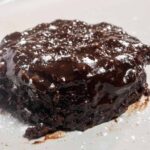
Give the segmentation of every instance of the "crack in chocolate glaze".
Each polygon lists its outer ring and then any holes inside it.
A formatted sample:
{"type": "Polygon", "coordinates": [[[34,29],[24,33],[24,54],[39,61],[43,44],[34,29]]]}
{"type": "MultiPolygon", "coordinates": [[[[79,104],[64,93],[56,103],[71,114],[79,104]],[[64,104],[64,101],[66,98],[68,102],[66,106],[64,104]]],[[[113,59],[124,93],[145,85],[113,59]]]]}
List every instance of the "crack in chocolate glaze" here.
{"type": "Polygon", "coordinates": [[[26,137],[30,139],[38,137],[50,132],[60,130],[83,130],[115,118],[124,112],[128,106],[136,101],[140,98],[147,88],[146,77],[144,66],[150,63],[150,47],[144,44],[136,38],[126,33],[122,28],[106,23],[93,24],[91,25],[81,21],[75,20],[57,20],[51,23],[46,23],[40,24],[35,27],[26,30],[22,32],[15,32],[5,37],[0,44],[0,103],[5,104],[15,112],[19,118],[31,124],[36,126],[33,130],[29,128],[26,133],[26,137]],[[36,130],[40,126],[41,131],[36,130]]]}

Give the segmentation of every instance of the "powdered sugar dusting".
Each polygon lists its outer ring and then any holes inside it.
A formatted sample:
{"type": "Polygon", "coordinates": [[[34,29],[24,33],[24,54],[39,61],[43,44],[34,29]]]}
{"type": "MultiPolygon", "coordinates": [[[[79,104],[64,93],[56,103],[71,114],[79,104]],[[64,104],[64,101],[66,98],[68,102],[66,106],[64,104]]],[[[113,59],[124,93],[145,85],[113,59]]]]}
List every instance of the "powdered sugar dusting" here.
{"type": "Polygon", "coordinates": [[[135,47],[143,47],[143,44],[142,43],[138,43],[133,45],[135,47]]]}
{"type": "Polygon", "coordinates": [[[55,88],[55,84],[53,83],[52,82],[49,88],[51,89],[55,88]]]}
{"type": "Polygon", "coordinates": [[[84,60],[82,61],[92,67],[95,66],[95,65],[98,60],[94,60],[89,58],[90,57],[85,57],[81,60],[84,60]]]}
{"type": "Polygon", "coordinates": [[[105,73],[106,71],[106,69],[104,67],[100,67],[97,72],[99,74],[105,73]]]}
{"type": "Polygon", "coordinates": [[[20,45],[23,45],[27,43],[27,42],[24,38],[20,40],[22,41],[19,42],[20,45]]]}
{"type": "Polygon", "coordinates": [[[2,61],[1,63],[0,61],[0,65],[4,65],[6,63],[2,61]]]}
{"type": "Polygon", "coordinates": [[[120,61],[127,59],[129,57],[126,55],[120,55],[115,58],[120,61]]]}
{"type": "Polygon", "coordinates": [[[88,77],[92,77],[94,75],[92,73],[88,73],[87,76],[88,77]]]}
{"type": "Polygon", "coordinates": [[[123,55],[119,55],[115,57],[115,59],[124,63],[129,63],[130,65],[130,61],[133,60],[133,56],[129,54],[121,54],[123,55]]]}
{"type": "Polygon", "coordinates": [[[52,25],[50,25],[49,28],[51,30],[56,30],[58,28],[56,26],[52,25]]]}
{"type": "Polygon", "coordinates": [[[20,67],[23,69],[28,70],[29,69],[29,65],[25,64],[20,67]]]}
{"type": "Polygon", "coordinates": [[[34,60],[32,62],[33,64],[37,62],[38,60],[38,58],[34,58],[34,60]]]}
{"type": "MultiPolygon", "coordinates": [[[[120,28],[107,23],[102,23],[94,25],[90,25],[84,22],[77,20],[72,21],[66,20],[57,20],[52,23],[40,24],[33,28],[26,30],[20,34],[20,33],[15,34],[16,38],[16,42],[12,41],[11,36],[3,40],[4,44],[6,44],[6,51],[8,48],[7,46],[12,44],[12,50],[15,46],[16,56],[16,64],[20,67],[18,68],[28,71],[30,68],[30,64],[33,67],[39,64],[39,65],[48,66],[50,62],[52,64],[57,61],[72,63],[77,63],[83,65],[82,69],[85,70],[88,68],[87,77],[91,77],[97,74],[103,75],[107,72],[115,71],[115,67],[118,60],[120,63],[127,63],[133,65],[137,54],[140,50],[143,45],[141,42],[133,38],[120,28]]],[[[127,82],[128,75],[125,75],[125,77],[122,77],[123,83],[127,82]]],[[[62,80],[60,76],[58,80],[62,80]]],[[[149,57],[144,56],[148,59],[149,57]]]]}
{"type": "Polygon", "coordinates": [[[127,47],[129,46],[129,43],[125,41],[121,40],[118,41],[124,46],[127,47]]]}
{"type": "Polygon", "coordinates": [[[49,55],[43,55],[42,58],[42,60],[46,63],[52,59],[53,58],[49,55]]]}
{"type": "Polygon", "coordinates": [[[29,85],[32,85],[33,81],[32,79],[29,79],[29,85]]]}
{"type": "Polygon", "coordinates": [[[120,52],[122,52],[122,48],[117,47],[116,46],[115,51],[120,52]]]}

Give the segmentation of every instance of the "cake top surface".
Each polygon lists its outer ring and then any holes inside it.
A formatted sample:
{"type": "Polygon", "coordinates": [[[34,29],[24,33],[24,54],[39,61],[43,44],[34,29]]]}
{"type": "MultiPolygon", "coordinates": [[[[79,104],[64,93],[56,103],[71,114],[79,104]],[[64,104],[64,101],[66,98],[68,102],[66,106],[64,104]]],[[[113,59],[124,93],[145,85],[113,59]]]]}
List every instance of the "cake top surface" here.
{"type": "Polygon", "coordinates": [[[75,20],[57,20],[51,23],[46,23],[40,24],[33,28],[26,30],[22,32],[16,32],[9,35],[5,37],[2,41],[0,45],[0,49],[1,65],[5,64],[7,67],[7,76],[12,76],[15,74],[19,74],[20,70],[26,72],[29,78],[38,75],[41,81],[46,78],[60,82],[65,82],[83,78],[87,79],[98,75],[103,78],[104,83],[108,81],[116,83],[117,85],[126,84],[131,80],[128,78],[135,78],[137,74],[141,71],[143,66],[147,59],[145,55],[150,48],[144,44],[141,43],[138,39],[127,34],[122,28],[106,23],[102,23],[91,25],[87,24],[87,23],[75,20]],[[116,77],[120,80],[118,83],[116,81],[116,77]]]}

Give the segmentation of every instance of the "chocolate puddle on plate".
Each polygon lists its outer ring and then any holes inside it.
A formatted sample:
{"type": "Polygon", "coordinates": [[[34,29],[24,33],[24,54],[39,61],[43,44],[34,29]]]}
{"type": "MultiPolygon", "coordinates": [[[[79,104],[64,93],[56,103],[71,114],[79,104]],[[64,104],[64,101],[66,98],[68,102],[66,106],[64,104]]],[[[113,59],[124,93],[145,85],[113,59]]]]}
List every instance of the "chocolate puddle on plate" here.
{"type": "Polygon", "coordinates": [[[146,109],[147,105],[148,106],[150,99],[148,95],[147,97],[145,96],[143,97],[141,97],[143,98],[139,101],[129,106],[127,111],[127,115],[130,116],[133,112],[138,111],[144,111],[142,110],[146,109]]]}
{"type": "Polygon", "coordinates": [[[43,137],[45,138],[41,140],[37,140],[32,143],[33,144],[39,144],[43,143],[48,140],[53,140],[57,139],[62,138],[65,136],[65,132],[61,131],[57,131],[57,132],[51,134],[47,134],[47,135],[43,137]]]}

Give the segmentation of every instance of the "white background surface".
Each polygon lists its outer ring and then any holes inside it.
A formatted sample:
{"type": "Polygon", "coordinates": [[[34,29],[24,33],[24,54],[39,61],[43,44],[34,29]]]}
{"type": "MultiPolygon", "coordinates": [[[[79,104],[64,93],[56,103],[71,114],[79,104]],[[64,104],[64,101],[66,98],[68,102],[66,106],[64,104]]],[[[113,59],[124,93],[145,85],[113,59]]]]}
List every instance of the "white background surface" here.
{"type": "MultiPolygon", "coordinates": [[[[83,20],[89,23],[97,23],[103,21],[109,22],[123,27],[129,33],[136,36],[140,39],[145,43],[150,45],[150,0],[0,0],[0,39],[5,36],[5,35],[15,31],[21,31],[25,29],[33,26],[39,23],[46,22],[50,22],[56,19],[76,19],[83,20]]],[[[44,143],[45,144],[34,145],[30,142],[22,137],[26,125],[19,123],[8,114],[4,115],[0,113],[0,150],[69,150],[150,150],[150,105],[143,111],[139,111],[134,113],[130,116],[126,116],[121,118],[117,124],[113,121],[98,126],[84,132],[85,133],[76,132],[65,134],[65,138],[54,140],[50,140],[44,143]]],[[[150,82],[150,67],[147,67],[148,79],[149,84],[150,82]]]]}

